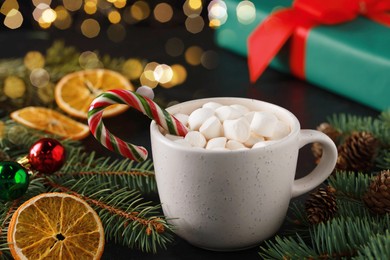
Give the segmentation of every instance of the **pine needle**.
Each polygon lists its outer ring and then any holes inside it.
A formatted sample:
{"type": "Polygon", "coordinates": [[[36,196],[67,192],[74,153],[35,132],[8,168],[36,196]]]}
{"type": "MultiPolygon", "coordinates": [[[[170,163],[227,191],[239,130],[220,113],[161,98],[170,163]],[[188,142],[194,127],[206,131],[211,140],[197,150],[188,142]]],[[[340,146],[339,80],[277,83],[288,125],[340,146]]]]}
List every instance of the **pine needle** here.
{"type": "Polygon", "coordinates": [[[375,137],[379,139],[382,144],[390,145],[390,129],[389,124],[387,120],[387,114],[382,115],[382,118],[364,117],[353,115],[340,114],[338,115],[334,115],[328,118],[328,122],[345,136],[351,134],[352,132],[359,131],[357,132],[366,131],[372,133],[375,137]],[[383,121],[384,118],[387,121],[383,121]]]}
{"type": "Polygon", "coordinates": [[[371,181],[372,181],[373,177],[367,174],[350,172],[338,171],[336,174],[329,177],[328,180],[329,185],[336,189],[336,193],[340,196],[344,196],[351,199],[360,200],[362,196],[367,190],[371,181]]]}
{"type": "Polygon", "coordinates": [[[390,259],[390,231],[386,230],[385,234],[380,234],[370,237],[368,243],[358,251],[358,256],[353,259],[360,260],[369,260],[386,259],[390,259]]]}

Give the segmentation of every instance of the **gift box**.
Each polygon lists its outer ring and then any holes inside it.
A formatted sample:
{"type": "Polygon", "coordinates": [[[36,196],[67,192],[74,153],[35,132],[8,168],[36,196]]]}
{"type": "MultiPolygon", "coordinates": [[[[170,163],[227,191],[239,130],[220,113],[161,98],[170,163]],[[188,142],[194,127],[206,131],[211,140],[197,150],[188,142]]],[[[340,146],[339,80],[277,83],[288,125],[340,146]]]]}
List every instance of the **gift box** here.
{"type": "Polygon", "coordinates": [[[319,0],[266,0],[252,1],[255,8],[256,16],[254,20],[250,22],[240,19],[239,0],[226,0],[227,14],[227,21],[216,30],[216,41],[218,45],[241,55],[248,56],[249,68],[252,82],[256,80],[268,65],[280,71],[291,73],[315,85],[347,97],[376,109],[381,110],[390,108],[390,12],[390,1],[372,0],[359,1],[355,0],[331,0],[327,1],[319,0]]]}

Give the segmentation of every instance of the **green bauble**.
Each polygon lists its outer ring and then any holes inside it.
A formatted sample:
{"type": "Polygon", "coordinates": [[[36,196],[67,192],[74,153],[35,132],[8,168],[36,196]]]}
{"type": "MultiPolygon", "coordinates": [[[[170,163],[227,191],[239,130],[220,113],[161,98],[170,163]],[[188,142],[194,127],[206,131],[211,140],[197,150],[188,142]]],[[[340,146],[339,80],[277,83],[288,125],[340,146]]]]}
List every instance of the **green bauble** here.
{"type": "Polygon", "coordinates": [[[0,162],[0,200],[10,201],[18,198],[22,196],[26,191],[28,187],[29,183],[29,177],[27,171],[19,164],[15,162],[7,161],[3,161],[5,162],[0,162]]]}

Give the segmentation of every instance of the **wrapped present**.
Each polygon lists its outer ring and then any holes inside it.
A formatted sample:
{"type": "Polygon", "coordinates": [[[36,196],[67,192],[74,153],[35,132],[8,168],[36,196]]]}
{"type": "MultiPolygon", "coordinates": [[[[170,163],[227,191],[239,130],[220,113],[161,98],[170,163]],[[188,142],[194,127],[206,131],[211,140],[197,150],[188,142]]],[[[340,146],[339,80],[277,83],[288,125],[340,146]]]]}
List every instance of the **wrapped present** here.
{"type": "Polygon", "coordinates": [[[291,73],[316,85],[377,109],[382,110],[390,108],[390,0],[271,0],[264,0],[252,1],[256,11],[256,17],[253,22],[240,21],[240,14],[238,6],[242,1],[236,0],[225,0],[228,18],[225,23],[216,30],[216,40],[218,45],[242,55],[248,56],[248,62],[251,81],[256,81],[261,75],[268,65],[279,70],[291,73]]]}

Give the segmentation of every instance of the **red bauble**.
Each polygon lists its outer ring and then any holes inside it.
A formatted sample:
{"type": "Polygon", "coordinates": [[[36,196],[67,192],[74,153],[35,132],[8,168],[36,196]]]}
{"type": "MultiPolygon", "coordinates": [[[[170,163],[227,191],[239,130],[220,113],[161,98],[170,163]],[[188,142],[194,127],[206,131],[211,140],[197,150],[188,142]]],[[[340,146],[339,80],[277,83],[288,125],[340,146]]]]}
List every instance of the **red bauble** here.
{"type": "Polygon", "coordinates": [[[54,139],[48,138],[43,138],[38,141],[31,146],[28,156],[29,162],[32,168],[42,173],[49,174],[53,173],[60,169],[63,165],[65,161],[66,156],[65,149],[60,142],[54,139]]]}

